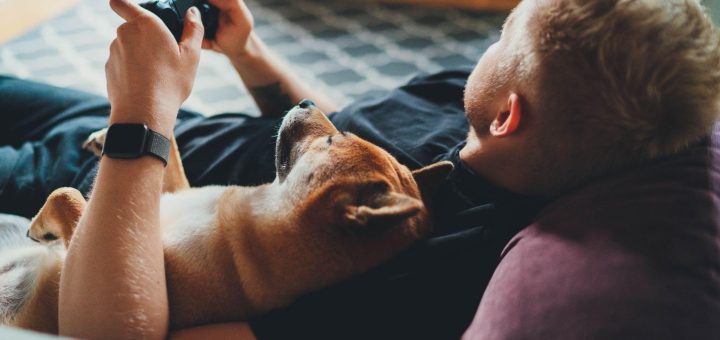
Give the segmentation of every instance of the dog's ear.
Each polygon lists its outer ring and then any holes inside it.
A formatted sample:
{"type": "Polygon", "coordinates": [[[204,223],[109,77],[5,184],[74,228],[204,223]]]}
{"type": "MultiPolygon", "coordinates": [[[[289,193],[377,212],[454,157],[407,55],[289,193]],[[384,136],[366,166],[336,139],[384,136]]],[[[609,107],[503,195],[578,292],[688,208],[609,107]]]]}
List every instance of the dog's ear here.
{"type": "Polygon", "coordinates": [[[441,161],[411,172],[417,184],[423,198],[424,202],[428,203],[429,199],[448,176],[454,167],[451,161],[441,161]]]}
{"type": "Polygon", "coordinates": [[[350,204],[346,204],[344,218],[349,226],[359,230],[383,230],[392,227],[409,218],[419,213],[423,207],[422,201],[404,194],[392,191],[387,183],[383,181],[375,181],[361,185],[356,192],[355,198],[350,204]]]}

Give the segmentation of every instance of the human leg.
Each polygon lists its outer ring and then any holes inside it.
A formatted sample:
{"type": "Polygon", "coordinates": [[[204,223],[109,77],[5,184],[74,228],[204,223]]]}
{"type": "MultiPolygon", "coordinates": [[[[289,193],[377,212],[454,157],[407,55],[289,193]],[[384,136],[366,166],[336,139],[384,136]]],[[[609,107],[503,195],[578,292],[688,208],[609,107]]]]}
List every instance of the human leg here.
{"type": "Polygon", "coordinates": [[[82,142],[82,136],[102,127],[107,121],[106,117],[109,107],[107,100],[97,96],[81,92],[3,76],[0,80],[0,211],[29,217],[36,213],[52,189],[70,183],[93,155],[80,152],[78,143],[82,142]]]}
{"type": "MultiPolygon", "coordinates": [[[[91,133],[107,126],[107,115],[110,109],[107,99],[83,92],[7,77],[0,77],[0,211],[28,217],[33,216],[40,208],[50,193],[60,187],[75,187],[85,194],[89,192],[97,163],[97,156],[81,148],[82,143],[91,133]]],[[[193,113],[182,111],[179,116],[179,122],[200,116],[193,113]]]]}
{"type": "Polygon", "coordinates": [[[51,129],[62,123],[78,117],[91,116],[101,117],[107,115],[109,104],[105,98],[87,93],[5,76],[0,76],[0,145],[7,145],[18,146],[24,142],[43,139],[51,129]]]}

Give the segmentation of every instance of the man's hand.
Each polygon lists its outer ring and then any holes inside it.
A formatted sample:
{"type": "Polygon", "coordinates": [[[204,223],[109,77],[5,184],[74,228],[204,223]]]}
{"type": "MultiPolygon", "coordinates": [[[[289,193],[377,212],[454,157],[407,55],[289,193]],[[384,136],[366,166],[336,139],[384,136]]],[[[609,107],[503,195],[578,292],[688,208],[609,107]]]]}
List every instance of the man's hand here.
{"type": "Polygon", "coordinates": [[[129,0],[111,0],[110,4],[113,10],[127,22],[117,28],[117,37],[110,46],[110,56],[106,66],[108,94],[112,109],[110,123],[121,122],[131,122],[144,123],[153,129],[168,136],[174,125],[177,111],[190,94],[198,65],[204,31],[198,10],[194,7],[187,11],[183,35],[180,42],[176,43],[171,33],[159,18],[129,0]]]}
{"type": "Polygon", "coordinates": [[[203,41],[203,48],[210,49],[226,55],[231,59],[240,58],[248,53],[248,42],[251,36],[254,22],[253,17],[243,0],[209,0],[209,2],[217,7],[220,11],[218,28],[214,41],[207,40],[203,41]]]}
{"type": "Polygon", "coordinates": [[[338,107],[322,93],[318,93],[309,87],[294,74],[293,70],[272,52],[253,31],[253,17],[243,0],[207,0],[220,10],[219,24],[215,39],[211,41],[207,40],[203,41],[203,48],[215,50],[227,56],[237,71],[246,87],[255,101],[263,116],[281,116],[296,103],[304,98],[309,98],[315,101],[320,108],[326,112],[336,112],[338,107]]]}

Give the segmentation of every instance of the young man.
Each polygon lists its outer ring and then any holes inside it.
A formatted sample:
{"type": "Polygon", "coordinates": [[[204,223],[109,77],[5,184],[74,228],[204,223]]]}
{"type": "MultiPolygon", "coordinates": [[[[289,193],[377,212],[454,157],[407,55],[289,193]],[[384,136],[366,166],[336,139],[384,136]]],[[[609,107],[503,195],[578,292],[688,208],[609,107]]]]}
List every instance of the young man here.
{"type": "MultiPolygon", "coordinates": [[[[658,157],[672,155],[705,136],[719,111],[720,79],[718,37],[696,1],[604,1],[540,0],[523,2],[507,21],[500,41],[487,50],[470,77],[465,71],[448,72],[418,79],[380,99],[357,103],[330,116],[335,124],[382,146],[412,168],[441,158],[452,159],[457,168],[436,196],[436,231],[432,237],[386,265],[336,287],[299,299],[295,304],[243,324],[210,326],[181,333],[186,336],[239,335],[245,336],[337,338],[458,337],[467,327],[506,242],[535,216],[543,199],[560,195],[587,182],[658,157]]],[[[90,204],[73,239],[61,285],[60,328],[63,335],[97,338],[107,334],[154,337],[165,335],[168,316],[157,217],[162,167],[152,158],[124,161],[102,158],[90,204]]],[[[303,87],[252,32],[252,17],[240,0],[212,0],[223,12],[216,41],[201,43],[230,57],[266,117],[224,116],[205,119],[181,111],[175,131],[190,180],[196,185],[218,182],[251,183],[273,179],[271,134],[281,109],[274,104],[282,98],[288,106],[304,97],[315,98],[321,108],[331,113],[336,108],[327,100],[303,87]],[[275,101],[266,94],[282,93],[275,101]]],[[[47,94],[47,87],[11,80],[1,80],[2,106],[16,108],[8,124],[8,157],[36,159],[39,163],[15,160],[10,164],[0,206],[7,211],[32,215],[52,187],[71,184],[87,191],[92,180],[92,156],[71,150],[93,129],[102,128],[106,121],[95,116],[108,107],[100,101],[91,104],[83,95],[60,102],[68,93],[47,94]],[[19,128],[49,119],[34,130],[19,128]],[[57,164],[53,179],[42,172],[57,164]],[[72,155],[67,163],[55,161],[64,153],[72,155]],[[10,200],[24,199],[32,204],[11,204],[10,200]],[[45,151],[60,140],[60,149],[45,151]],[[23,118],[19,112],[41,112],[23,118]],[[31,145],[22,142],[34,139],[42,140],[31,145]],[[28,185],[37,185],[38,191],[28,190],[28,185]],[[36,177],[21,175],[41,171],[36,177]]],[[[191,13],[179,49],[160,21],[126,0],[114,0],[110,4],[127,22],[120,27],[107,66],[112,122],[144,123],[161,133],[170,133],[178,107],[190,92],[203,28],[191,13]],[[147,63],[146,55],[163,55],[147,63]]]]}

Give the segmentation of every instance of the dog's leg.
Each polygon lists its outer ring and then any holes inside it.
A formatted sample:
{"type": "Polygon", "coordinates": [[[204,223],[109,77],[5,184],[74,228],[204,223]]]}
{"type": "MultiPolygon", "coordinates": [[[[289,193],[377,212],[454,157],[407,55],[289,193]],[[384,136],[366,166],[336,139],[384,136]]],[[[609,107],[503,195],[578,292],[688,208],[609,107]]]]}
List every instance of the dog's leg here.
{"type": "MultiPolygon", "coordinates": [[[[171,144],[167,167],[166,168],[164,173],[163,188],[163,193],[173,193],[190,188],[189,182],[185,174],[180,155],[179,149],[173,134],[170,139],[171,144]]],[[[83,144],[83,149],[90,151],[99,157],[101,156],[104,143],[107,131],[107,127],[91,134],[83,144]]]]}
{"type": "Polygon", "coordinates": [[[107,132],[107,128],[99,130],[90,134],[83,144],[82,143],[82,148],[95,154],[96,156],[101,157],[102,153],[103,145],[104,145],[107,132]]]}
{"type": "Polygon", "coordinates": [[[86,201],[82,194],[76,189],[72,188],[59,188],[52,192],[39,212],[33,219],[30,225],[27,235],[34,240],[41,243],[48,243],[58,239],[62,239],[66,247],[68,246],[73,234],[75,228],[86,205],[86,201]]]}

